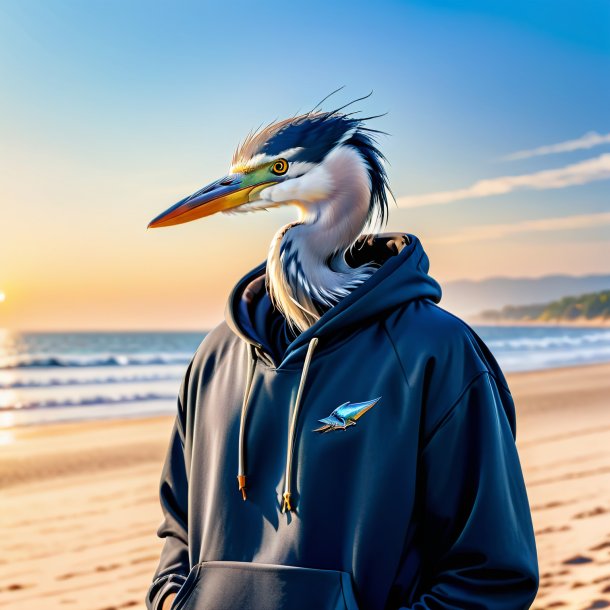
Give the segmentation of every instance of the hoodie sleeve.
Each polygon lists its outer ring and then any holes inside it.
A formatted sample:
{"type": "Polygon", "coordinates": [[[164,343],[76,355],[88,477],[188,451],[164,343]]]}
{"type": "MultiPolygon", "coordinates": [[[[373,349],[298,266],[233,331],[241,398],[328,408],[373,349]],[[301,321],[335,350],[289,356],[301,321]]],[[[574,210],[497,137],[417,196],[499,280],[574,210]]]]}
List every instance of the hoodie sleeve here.
{"type": "Polygon", "coordinates": [[[535,542],[528,500],[515,443],[514,405],[509,391],[489,372],[480,372],[462,391],[457,400],[432,430],[424,444],[421,456],[422,490],[422,539],[425,579],[408,610],[437,610],[461,608],[474,608],[500,610],[516,610],[529,608],[535,597],[538,586],[538,568],[535,542]]]}
{"type": "Polygon", "coordinates": [[[189,562],[187,520],[188,481],[184,455],[185,430],[184,415],[184,407],[186,400],[186,393],[192,362],[188,368],[178,396],[178,410],[171,433],[169,445],[161,475],[159,495],[163,519],[157,531],[157,536],[165,539],[158,566],[146,596],[146,605],[149,610],[161,610],[163,601],[168,594],[178,591],[186,579],[190,569],[189,562]]]}

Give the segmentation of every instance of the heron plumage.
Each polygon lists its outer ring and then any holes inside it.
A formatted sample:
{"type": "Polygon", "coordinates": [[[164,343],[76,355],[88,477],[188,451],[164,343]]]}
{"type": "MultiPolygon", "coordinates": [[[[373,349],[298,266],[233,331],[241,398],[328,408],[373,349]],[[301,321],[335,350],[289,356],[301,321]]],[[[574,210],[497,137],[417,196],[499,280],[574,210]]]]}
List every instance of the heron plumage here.
{"type": "Polygon", "coordinates": [[[329,112],[316,110],[273,123],[250,133],[234,152],[228,176],[186,198],[153,220],[149,226],[166,226],[188,221],[218,212],[227,213],[251,212],[286,205],[297,206],[299,220],[282,227],[273,238],[268,252],[266,286],[273,304],[285,317],[290,326],[302,331],[316,322],[326,309],[333,306],[368,278],[379,265],[372,262],[356,267],[348,266],[344,255],[353,245],[366,227],[376,222],[380,225],[387,223],[389,186],[384,165],[385,158],[377,147],[376,136],[379,132],[366,126],[367,118],[356,118],[353,113],[341,113],[345,106],[329,112]]]}
{"type": "Polygon", "coordinates": [[[305,114],[270,125],[248,136],[234,154],[232,168],[248,169],[280,157],[290,161],[289,180],[263,190],[260,201],[244,207],[244,211],[274,207],[291,201],[299,210],[299,221],[281,228],[272,241],[267,260],[267,289],[276,308],[281,311],[291,326],[303,330],[315,322],[325,309],[334,305],[373,273],[377,265],[372,263],[355,269],[346,264],[343,255],[375,215],[382,225],[387,217],[387,178],[383,164],[384,158],[362,120],[332,111],[305,114]]]}

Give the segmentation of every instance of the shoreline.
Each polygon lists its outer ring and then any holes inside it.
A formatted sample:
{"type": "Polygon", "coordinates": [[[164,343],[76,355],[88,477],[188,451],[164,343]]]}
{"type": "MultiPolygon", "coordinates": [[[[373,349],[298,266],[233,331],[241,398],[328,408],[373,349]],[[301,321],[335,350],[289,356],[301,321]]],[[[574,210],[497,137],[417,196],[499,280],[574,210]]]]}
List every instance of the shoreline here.
{"type": "Polygon", "coordinates": [[[605,329],[610,328],[610,320],[601,320],[597,319],[593,320],[561,321],[550,321],[528,320],[511,321],[509,320],[497,321],[477,320],[473,318],[464,317],[469,325],[477,327],[529,327],[552,328],[576,328],[589,329],[594,328],[605,329]]]}
{"type": "MultiPolygon", "coordinates": [[[[0,407],[0,447],[10,442],[16,430],[41,428],[46,429],[57,426],[77,426],[88,423],[141,421],[174,416],[175,398],[169,396],[161,401],[155,401],[152,408],[153,401],[146,401],[141,404],[118,403],[109,409],[106,403],[74,405],[68,407],[46,406],[32,408],[0,407]]],[[[557,364],[545,363],[530,369],[519,369],[513,364],[507,363],[501,368],[507,377],[548,373],[553,371],[582,370],[590,367],[610,365],[610,359],[605,360],[575,361],[557,364]]]]}
{"type": "MultiPolygon", "coordinates": [[[[155,535],[161,519],[157,488],[174,418],[173,414],[139,418],[94,420],[22,426],[0,430],[0,568],[0,609],[18,610],[84,608],[94,610],[144,607],[144,596],[158,561],[162,543],[155,535]]],[[[610,363],[505,374],[517,408],[517,444],[527,486],[537,542],[541,579],[535,610],[559,607],[582,610],[595,601],[610,603],[610,572],[607,565],[610,539],[610,363]]]]}

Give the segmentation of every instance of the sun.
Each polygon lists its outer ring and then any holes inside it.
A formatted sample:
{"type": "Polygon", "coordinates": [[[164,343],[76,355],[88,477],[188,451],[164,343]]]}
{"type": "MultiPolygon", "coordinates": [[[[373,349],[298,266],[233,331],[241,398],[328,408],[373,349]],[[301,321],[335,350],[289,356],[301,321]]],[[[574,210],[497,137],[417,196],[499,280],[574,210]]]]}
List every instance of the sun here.
{"type": "Polygon", "coordinates": [[[6,300],[6,296],[4,292],[0,291],[0,303],[4,302],[6,300]]]}

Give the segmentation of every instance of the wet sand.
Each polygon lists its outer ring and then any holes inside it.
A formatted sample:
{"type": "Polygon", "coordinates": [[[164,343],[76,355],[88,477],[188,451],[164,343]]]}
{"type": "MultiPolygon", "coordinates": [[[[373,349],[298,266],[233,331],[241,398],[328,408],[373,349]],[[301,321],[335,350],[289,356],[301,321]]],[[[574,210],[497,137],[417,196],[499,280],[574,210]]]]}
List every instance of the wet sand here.
{"type": "MultiPolygon", "coordinates": [[[[161,518],[157,494],[160,473],[173,418],[161,417],[152,419],[77,423],[14,429],[0,432],[0,607],[14,610],[37,609],[113,610],[124,608],[144,608],[143,598],[154,571],[162,544],[154,535],[161,518]]],[[[610,364],[508,375],[508,380],[518,408],[518,444],[527,484],[537,538],[542,583],[534,608],[596,609],[610,607],[610,364]]]]}

